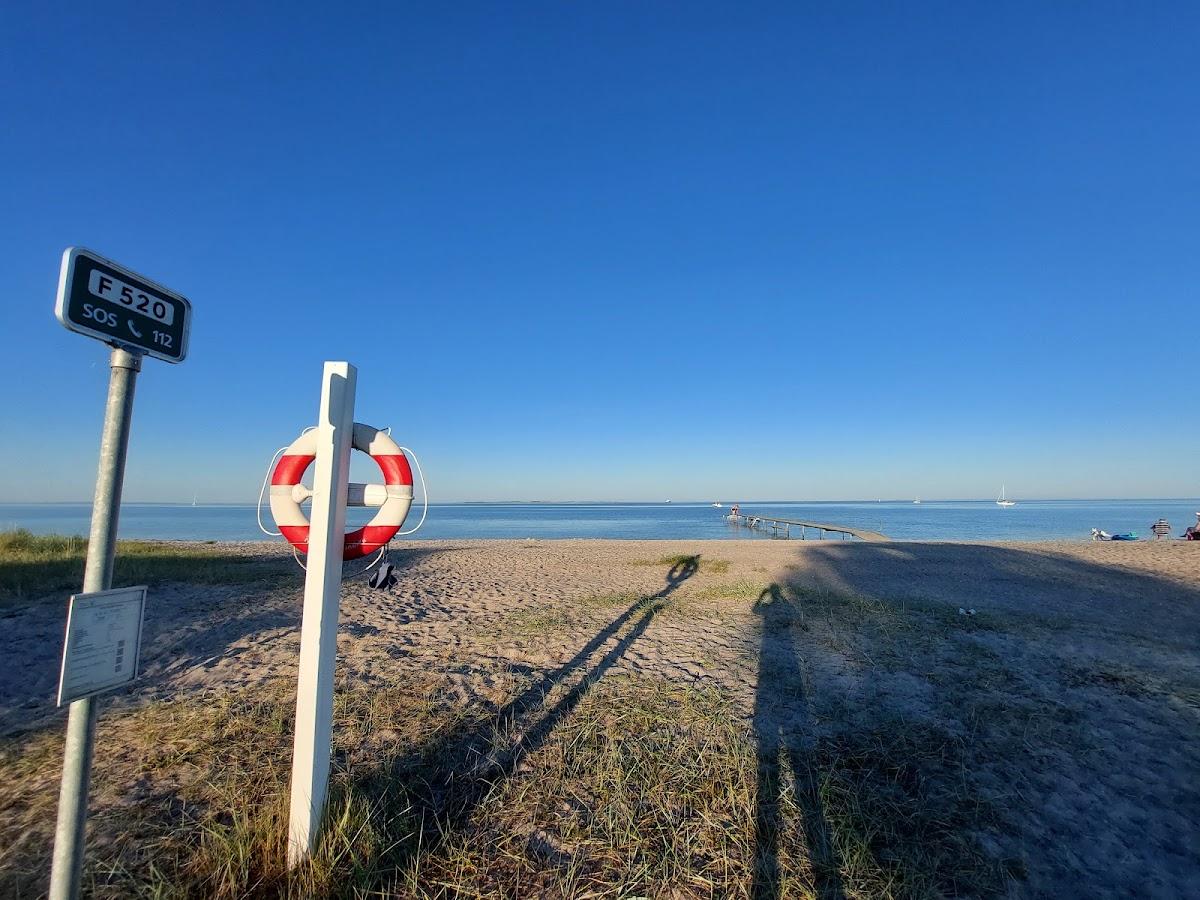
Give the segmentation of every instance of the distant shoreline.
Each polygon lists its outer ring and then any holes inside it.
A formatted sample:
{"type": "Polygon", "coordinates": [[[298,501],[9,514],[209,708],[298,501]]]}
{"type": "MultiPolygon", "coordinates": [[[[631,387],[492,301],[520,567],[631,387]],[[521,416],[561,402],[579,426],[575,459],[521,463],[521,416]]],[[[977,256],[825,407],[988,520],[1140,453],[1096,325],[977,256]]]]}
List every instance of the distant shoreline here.
{"type": "MultiPolygon", "coordinates": [[[[1165,517],[1177,538],[1194,522],[1200,499],[1151,500],[1102,500],[1017,501],[1016,507],[998,507],[994,501],[858,502],[741,502],[741,511],[752,516],[816,523],[881,534],[894,541],[977,542],[1088,541],[1094,528],[1113,534],[1133,533],[1146,538],[1153,522],[1165,517]]],[[[709,503],[441,503],[432,504],[415,540],[511,539],[714,540],[775,540],[769,529],[752,530],[744,520],[736,524],[728,520],[732,502],[718,508],[709,503]]],[[[253,504],[164,504],[123,503],[118,532],[123,539],[193,541],[258,541],[264,536],[253,504]]],[[[90,531],[91,504],[48,503],[16,505],[0,503],[0,531],[26,529],[35,534],[84,535],[90,531]]],[[[374,513],[368,508],[349,509],[346,520],[353,528],[366,523],[374,513]]],[[[275,532],[269,510],[264,506],[260,516],[265,532],[275,532]]],[[[409,528],[418,523],[421,510],[416,507],[409,516],[409,528]]],[[[791,540],[800,537],[792,526],[791,540]]]]}

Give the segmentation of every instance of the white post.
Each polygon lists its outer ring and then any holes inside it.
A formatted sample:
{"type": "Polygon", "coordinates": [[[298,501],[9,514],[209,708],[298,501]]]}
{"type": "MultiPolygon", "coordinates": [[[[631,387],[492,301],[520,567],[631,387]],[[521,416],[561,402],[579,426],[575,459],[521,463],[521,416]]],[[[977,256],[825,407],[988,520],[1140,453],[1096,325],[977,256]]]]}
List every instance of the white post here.
{"type": "Polygon", "coordinates": [[[304,598],[290,804],[288,862],[291,867],[307,858],[314,849],[325,804],[331,746],[333,690],[348,485],[357,369],[345,362],[325,362],[323,374],[304,598]]]}

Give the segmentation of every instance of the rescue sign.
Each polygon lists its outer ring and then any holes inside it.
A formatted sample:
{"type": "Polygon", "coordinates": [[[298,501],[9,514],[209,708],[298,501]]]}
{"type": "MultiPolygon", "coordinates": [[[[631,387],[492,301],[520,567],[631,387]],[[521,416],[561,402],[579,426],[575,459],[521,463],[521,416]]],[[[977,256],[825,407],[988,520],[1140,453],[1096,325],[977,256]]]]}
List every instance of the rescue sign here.
{"type": "Polygon", "coordinates": [[[55,314],[64,327],[136,353],[140,353],[173,363],[181,362],[186,356],[190,326],[191,304],[185,297],[92,252],[79,248],[68,248],[63,255],[55,314]]]}

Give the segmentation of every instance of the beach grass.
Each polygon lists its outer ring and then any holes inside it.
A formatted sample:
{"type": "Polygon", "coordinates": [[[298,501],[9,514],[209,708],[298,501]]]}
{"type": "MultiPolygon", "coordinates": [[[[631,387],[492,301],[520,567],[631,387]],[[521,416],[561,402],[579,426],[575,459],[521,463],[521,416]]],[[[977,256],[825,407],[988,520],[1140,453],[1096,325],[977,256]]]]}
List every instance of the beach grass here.
{"type": "Polygon", "coordinates": [[[680,566],[696,566],[700,572],[709,572],[715,574],[723,574],[728,571],[730,564],[728,560],[716,558],[706,558],[699,554],[669,554],[655,560],[645,559],[632,560],[629,564],[637,566],[665,566],[670,568],[680,566]]]}
{"type": "MultiPolygon", "coordinates": [[[[198,584],[237,584],[293,574],[297,569],[286,558],[234,553],[220,547],[162,541],[119,541],[114,566],[113,584],[157,584],[174,581],[198,584]]],[[[88,541],[80,536],[36,535],[23,528],[0,532],[0,602],[21,600],[53,594],[78,591],[81,586],[88,541]]]]}
{"type": "Polygon", "coordinates": [[[499,625],[492,624],[488,630],[495,631],[498,627],[504,635],[531,637],[578,627],[582,623],[588,622],[597,614],[630,607],[646,600],[643,596],[632,592],[615,592],[589,595],[572,600],[570,604],[530,605],[521,607],[505,617],[499,625]]]}
{"type": "Polygon", "coordinates": [[[695,598],[699,600],[735,601],[741,604],[753,604],[770,591],[771,587],[769,582],[750,579],[739,579],[734,581],[718,583],[694,592],[695,598]]]}
{"type": "MultiPolygon", "coordinates": [[[[973,841],[987,814],[963,777],[956,741],[942,732],[899,722],[865,732],[835,734],[804,753],[781,751],[779,763],[720,691],[644,676],[626,676],[553,690],[523,718],[496,714],[511,708],[459,703],[432,678],[369,687],[342,681],[336,695],[332,780],[323,837],[313,860],[291,872],[285,866],[289,763],[294,697],[286,682],[112,713],[101,720],[85,892],[94,897],[203,897],[531,896],[818,897],[835,883],[844,897],[983,896],[996,890],[1003,875],[973,841]],[[820,842],[829,844],[837,865],[817,857],[806,798],[815,792],[824,810],[820,842]],[[538,727],[570,695],[578,700],[547,732],[538,727]]],[[[0,765],[16,767],[22,797],[0,796],[7,867],[32,888],[37,878],[43,828],[53,821],[54,782],[61,753],[61,735],[44,733],[0,743],[0,765]]]]}

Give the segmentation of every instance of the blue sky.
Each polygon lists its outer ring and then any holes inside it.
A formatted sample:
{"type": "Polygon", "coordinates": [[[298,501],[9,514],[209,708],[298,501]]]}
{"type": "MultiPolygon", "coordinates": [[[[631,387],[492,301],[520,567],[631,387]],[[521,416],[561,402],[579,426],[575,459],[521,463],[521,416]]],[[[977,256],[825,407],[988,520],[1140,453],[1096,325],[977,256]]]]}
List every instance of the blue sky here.
{"type": "Polygon", "coordinates": [[[684,4],[648,3],[165,5],[110,3],[101,8],[10,5],[0,23],[0,208],[7,410],[0,425],[0,502],[91,498],[107,369],[103,344],[65,331],[51,315],[63,247],[88,246],[189,296],[195,312],[189,359],[179,367],[148,360],[139,383],[126,500],[252,501],[270,454],[315,419],[322,359],[347,359],[359,366],[358,419],[392,429],[420,453],[435,499],[819,499],[993,496],[1003,481],[1013,497],[1197,496],[1200,437],[1200,85],[1195,64],[1200,12],[1196,4],[684,4]]]}

